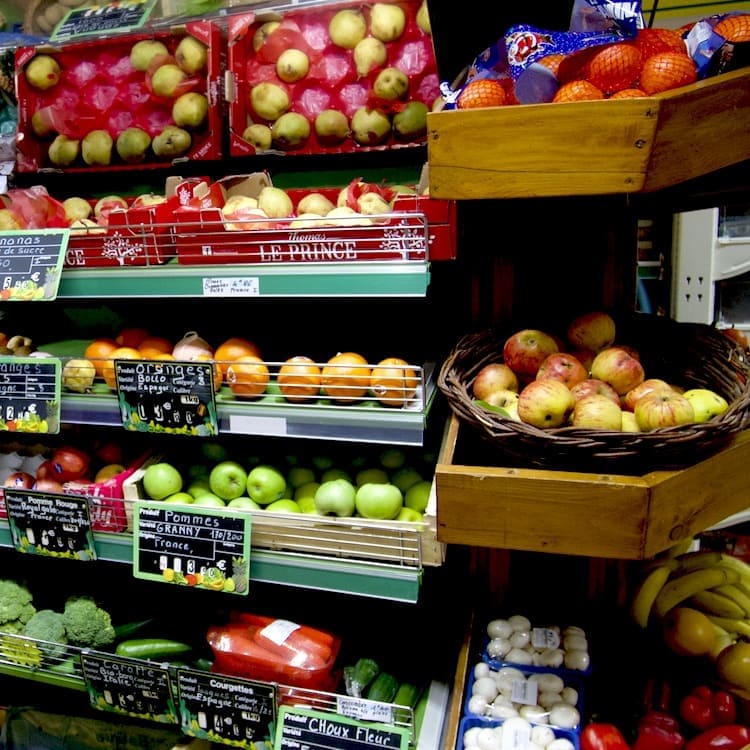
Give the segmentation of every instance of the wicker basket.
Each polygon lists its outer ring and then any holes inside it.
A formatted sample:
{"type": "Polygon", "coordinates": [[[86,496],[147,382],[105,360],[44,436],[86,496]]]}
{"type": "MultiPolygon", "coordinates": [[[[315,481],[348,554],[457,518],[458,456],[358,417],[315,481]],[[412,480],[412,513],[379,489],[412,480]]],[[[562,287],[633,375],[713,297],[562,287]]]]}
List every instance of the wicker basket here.
{"type": "Polygon", "coordinates": [[[716,329],[704,324],[678,323],[667,318],[647,315],[636,315],[630,319],[617,321],[617,342],[634,346],[639,352],[647,377],[660,378],[687,388],[705,387],[720,393],[731,405],[725,413],[709,421],[636,433],[568,427],[543,430],[489,411],[474,402],[471,391],[474,378],[485,364],[501,361],[505,335],[493,330],[480,331],[463,336],[442,365],[437,382],[456,415],[482,435],[496,450],[499,466],[512,462],[513,466],[574,471],[614,472],[624,474],[642,474],[652,470],[684,468],[719,450],[750,423],[750,370],[745,351],[716,329]]]}

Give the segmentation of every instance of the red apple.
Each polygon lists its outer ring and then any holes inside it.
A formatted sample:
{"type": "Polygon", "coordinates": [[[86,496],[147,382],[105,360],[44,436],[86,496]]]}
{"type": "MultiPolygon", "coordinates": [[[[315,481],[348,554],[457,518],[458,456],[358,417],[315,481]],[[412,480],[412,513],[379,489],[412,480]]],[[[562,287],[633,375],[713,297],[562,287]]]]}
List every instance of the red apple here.
{"type": "Polygon", "coordinates": [[[617,393],[621,396],[645,380],[644,370],[639,360],[620,347],[608,347],[599,352],[596,356],[591,368],[591,377],[605,382],[612,386],[617,393]]]}
{"type": "Polygon", "coordinates": [[[583,364],[587,371],[587,373],[590,372],[590,369],[596,354],[593,350],[581,348],[570,349],[570,353],[578,359],[583,364]]]}
{"type": "Polygon", "coordinates": [[[87,471],[90,461],[90,457],[88,453],[82,450],[72,446],[62,446],[55,450],[50,459],[52,471],[51,473],[52,477],[61,483],[69,480],[81,478],[87,471]]]}
{"type": "Polygon", "coordinates": [[[605,395],[594,393],[576,401],[571,418],[571,424],[576,427],[618,431],[622,430],[622,408],[605,395]]]}
{"type": "Polygon", "coordinates": [[[647,431],[695,422],[695,415],[693,406],[683,395],[670,391],[664,390],[662,391],[655,391],[639,399],[635,406],[634,414],[639,428],[643,431],[647,431]]]}
{"type": "Polygon", "coordinates": [[[547,356],[541,364],[536,375],[537,380],[548,378],[558,380],[570,388],[588,378],[588,371],[584,365],[572,354],[565,352],[557,352],[547,356]]]}
{"type": "Polygon", "coordinates": [[[49,478],[37,478],[32,487],[32,489],[44,492],[63,493],[64,491],[62,484],[56,480],[49,478]]]}
{"type": "Polygon", "coordinates": [[[94,449],[94,456],[103,464],[124,464],[122,446],[114,441],[104,441],[97,444],[94,449]]]}
{"type": "Polygon", "coordinates": [[[20,471],[16,471],[7,476],[3,484],[4,487],[20,489],[31,489],[35,482],[35,477],[27,472],[20,471]]]}
{"type": "Polygon", "coordinates": [[[622,410],[622,424],[621,431],[635,433],[641,432],[636,419],[634,413],[626,410],[622,410]]]}
{"type": "Polygon", "coordinates": [[[558,344],[553,336],[545,332],[534,329],[523,329],[514,333],[505,341],[503,349],[503,360],[516,374],[520,380],[533,380],[539,367],[548,355],[559,351],[558,344]]]}
{"type": "Polygon", "coordinates": [[[47,459],[38,466],[36,470],[35,475],[36,480],[47,478],[52,478],[54,472],[54,468],[51,460],[47,459]]]}
{"type": "Polygon", "coordinates": [[[591,311],[578,316],[569,323],[567,330],[567,339],[572,347],[588,349],[597,352],[612,345],[615,339],[616,328],[614,319],[607,313],[603,311],[591,311]]]}
{"type": "Polygon", "coordinates": [[[597,379],[592,378],[588,378],[575,385],[571,389],[571,393],[575,400],[594,394],[600,394],[606,396],[620,407],[620,397],[614,389],[609,384],[597,379]]]}
{"type": "Polygon", "coordinates": [[[721,329],[722,334],[739,345],[746,350],[749,348],[750,344],[747,335],[742,331],[732,326],[732,327],[721,329]]]}
{"type": "Polygon", "coordinates": [[[672,390],[672,387],[664,380],[657,378],[647,378],[629,391],[622,397],[623,408],[633,412],[636,402],[643,396],[657,390],[672,390]]]}
{"type": "Polygon", "coordinates": [[[574,400],[569,388],[560,381],[552,379],[533,380],[524,387],[519,395],[518,414],[522,422],[541,428],[556,428],[567,422],[574,406],[574,400]]]}
{"type": "Polygon", "coordinates": [[[500,390],[505,390],[518,391],[519,384],[517,376],[507,364],[501,363],[489,363],[483,367],[477,374],[474,380],[472,387],[473,394],[475,398],[486,401],[491,393],[500,390]]]}

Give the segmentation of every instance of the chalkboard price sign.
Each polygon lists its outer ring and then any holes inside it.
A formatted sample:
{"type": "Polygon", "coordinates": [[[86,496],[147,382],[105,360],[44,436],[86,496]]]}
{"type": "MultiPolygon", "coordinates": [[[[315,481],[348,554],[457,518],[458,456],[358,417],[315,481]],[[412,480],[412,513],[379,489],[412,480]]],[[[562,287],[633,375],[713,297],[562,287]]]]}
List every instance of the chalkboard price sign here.
{"type": "Polygon", "coordinates": [[[256,742],[269,741],[276,714],[276,693],[273,685],[228,677],[194,670],[180,669],[177,674],[177,689],[182,731],[189,736],[244,747],[256,742]]]}
{"type": "Polygon", "coordinates": [[[107,34],[129,31],[138,28],[144,24],[157,0],[124,0],[108,4],[98,5],[92,4],[71,10],[56,28],[50,38],[53,42],[72,37],[107,34]]]}
{"type": "Polygon", "coordinates": [[[214,396],[213,365],[209,363],[170,361],[115,360],[115,370],[121,416],[124,428],[131,431],[164,433],[197,436],[211,436],[218,434],[218,420],[214,396]]]}
{"type": "Polygon", "coordinates": [[[31,229],[0,232],[0,301],[48,301],[56,298],[69,237],[70,229],[31,229]]]}
{"type": "Polygon", "coordinates": [[[141,660],[127,659],[84,652],[81,656],[83,675],[90,702],[93,708],[162,723],[178,724],[178,718],[173,698],[169,672],[167,668],[157,666],[141,660]]]}
{"type": "Polygon", "coordinates": [[[159,502],[137,501],[134,515],[133,548],[134,577],[180,585],[193,586],[219,592],[247,595],[249,588],[250,530],[252,517],[249,513],[237,513],[227,510],[159,502]]]}
{"type": "Polygon", "coordinates": [[[58,433],[60,428],[60,404],[61,362],[58,358],[6,357],[0,359],[0,429],[16,432],[58,433]]]}
{"type": "Polygon", "coordinates": [[[333,714],[289,706],[280,706],[274,747],[280,750],[298,750],[302,748],[309,750],[364,750],[372,747],[405,750],[409,747],[409,728],[372,723],[367,724],[333,714]]]}
{"type": "Polygon", "coordinates": [[[8,515],[13,545],[19,552],[83,560],[94,560],[96,555],[87,498],[53,493],[43,493],[33,490],[8,488],[4,489],[4,498],[8,515]]]}

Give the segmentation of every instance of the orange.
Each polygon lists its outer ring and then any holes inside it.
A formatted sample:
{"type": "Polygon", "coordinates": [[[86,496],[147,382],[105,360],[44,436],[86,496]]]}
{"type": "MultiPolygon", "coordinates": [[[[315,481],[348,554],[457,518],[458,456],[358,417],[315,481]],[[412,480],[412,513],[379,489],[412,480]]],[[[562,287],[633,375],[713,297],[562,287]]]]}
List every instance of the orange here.
{"type": "Polygon", "coordinates": [[[536,61],[536,63],[550,70],[553,74],[557,76],[560,65],[564,58],[564,54],[556,53],[554,54],[550,54],[543,57],[536,61]]]}
{"type": "Polygon", "coordinates": [[[239,337],[230,337],[219,345],[214,352],[214,357],[223,375],[226,376],[228,365],[242,357],[251,355],[260,358],[260,351],[258,346],[253,342],[245,338],[239,337]]]}
{"type": "Polygon", "coordinates": [[[649,95],[673,89],[693,83],[697,80],[697,71],[695,63],[686,53],[663,52],[653,55],[644,62],[640,78],[640,88],[649,95]]]}
{"type": "Polygon", "coordinates": [[[282,365],[277,376],[277,383],[283,397],[289,402],[302,402],[318,398],[320,394],[321,384],[321,370],[315,362],[309,357],[300,355],[288,358],[282,365]]]}
{"type": "Polygon", "coordinates": [[[565,102],[604,99],[604,93],[590,82],[585,80],[573,80],[560,86],[552,101],[556,103],[565,102]]]}
{"type": "Polygon", "coordinates": [[[603,45],[589,60],[585,68],[587,80],[603,92],[609,94],[632,86],[638,79],[641,67],[641,52],[633,45],[626,42],[603,45]]]}
{"type": "Polygon", "coordinates": [[[103,369],[106,363],[106,359],[110,357],[111,352],[118,348],[118,344],[113,339],[105,338],[97,338],[88,344],[84,352],[84,357],[93,363],[98,377],[103,377],[103,369]]]}
{"type": "Polygon", "coordinates": [[[480,108],[498,106],[503,106],[506,102],[506,93],[505,88],[500,81],[491,79],[473,79],[464,86],[456,101],[457,109],[480,108]]]}
{"type": "Polygon", "coordinates": [[[229,364],[226,371],[226,381],[234,395],[243,398],[254,398],[263,394],[268,386],[270,375],[268,368],[262,359],[254,355],[244,355],[229,364]]]}
{"type": "Polygon", "coordinates": [[[114,360],[119,359],[138,360],[143,359],[142,355],[136,348],[121,346],[115,349],[110,353],[109,358],[105,363],[103,369],[102,376],[107,384],[111,388],[116,388],[116,377],[115,373],[114,360]]]}
{"type": "Polygon", "coordinates": [[[682,37],[682,33],[678,30],[661,28],[644,28],[638,30],[637,35],[633,43],[641,52],[642,62],[655,54],[663,52],[670,52],[685,53],[686,47],[682,37]]]}
{"type": "Polygon", "coordinates": [[[224,379],[223,374],[218,362],[216,362],[213,356],[207,353],[200,353],[195,355],[193,359],[197,361],[205,361],[214,363],[213,370],[213,375],[214,391],[218,391],[224,379]]]}
{"type": "Polygon", "coordinates": [[[147,336],[139,343],[137,347],[145,356],[149,356],[148,352],[156,351],[171,354],[173,349],[173,345],[171,341],[164,337],[156,336],[147,336]]]}
{"type": "Polygon", "coordinates": [[[419,381],[416,371],[403,359],[396,357],[387,357],[379,362],[372,370],[370,380],[370,388],[373,394],[380,403],[386,406],[403,407],[414,397],[419,381]]]}
{"type": "Polygon", "coordinates": [[[121,330],[115,338],[115,342],[122,347],[136,348],[149,336],[149,332],[145,328],[135,327],[129,327],[121,330]]]}
{"type": "Polygon", "coordinates": [[[170,353],[166,352],[162,352],[154,349],[146,349],[148,350],[139,349],[139,351],[145,359],[154,360],[175,361],[175,357],[170,353]]]}
{"type": "Polygon", "coordinates": [[[355,352],[343,352],[335,355],[329,359],[322,369],[322,385],[325,392],[332,400],[340,402],[350,402],[364,397],[369,389],[371,369],[363,356],[355,352]]]}
{"type": "Polygon", "coordinates": [[[750,14],[744,13],[740,13],[727,16],[718,22],[714,27],[714,31],[726,40],[734,43],[750,41],[750,14]]]}
{"type": "Polygon", "coordinates": [[[645,97],[646,93],[642,89],[636,88],[628,88],[615,92],[608,98],[613,99],[617,99],[634,98],[645,97]]]}
{"type": "Polygon", "coordinates": [[[716,630],[707,615],[703,612],[687,606],[677,606],[667,612],[662,622],[664,641],[668,648],[678,654],[688,656],[702,656],[708,654],[712,649],[716,640],[716,630]]]}

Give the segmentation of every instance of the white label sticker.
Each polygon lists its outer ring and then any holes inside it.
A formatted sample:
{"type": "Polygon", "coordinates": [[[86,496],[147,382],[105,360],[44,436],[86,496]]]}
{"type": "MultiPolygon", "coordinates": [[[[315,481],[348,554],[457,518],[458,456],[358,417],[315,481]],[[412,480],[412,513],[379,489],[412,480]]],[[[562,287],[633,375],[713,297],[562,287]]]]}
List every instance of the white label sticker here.
{"type": "Polygon", "coordinates": [[[203,292],[203,296],[210,297],[252,297],[260,295],[259,281],[259,277],[228,277],[210,278],[211,277],[202,279],[203,292]]]}
{"type": "Polygon", "coordinates": [[[260,632],[262,635],[278,645],[283,644],[291,634],[300,628],[299,624],[287,620],[277,619],[262,628],[260,632]]]}
{"type": "Polygon", "coordinates": [[[560,643],[560,638],[559,633],[555,630],[547,628],[532,628],[532,644],[535,649],[540,650],[548,648],[554,649],[559,647],[560,643]]]}
{"type": "Polygon", "coordinates": [[[383,723],[393,723],[393,710],[390,704],[377,702],[346,696],[337,696],[337,713],[354,719],[368,721],[375,721],[383,723]]]}
{"type": "Polygon", "coordinates": [[[501,750],[526,750],[529,746],[531,739],[531,723],[524,721],[507,721],[502,724],[501,746],[501,750]]]}
{"type": "Polygon", "coordinates": [[[536,705],[538,694],[538,684],[536,680],[529,680],[525,679],[512,680],[511,689],[511,702],[529,705],[536,705]]]}

